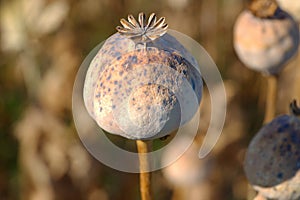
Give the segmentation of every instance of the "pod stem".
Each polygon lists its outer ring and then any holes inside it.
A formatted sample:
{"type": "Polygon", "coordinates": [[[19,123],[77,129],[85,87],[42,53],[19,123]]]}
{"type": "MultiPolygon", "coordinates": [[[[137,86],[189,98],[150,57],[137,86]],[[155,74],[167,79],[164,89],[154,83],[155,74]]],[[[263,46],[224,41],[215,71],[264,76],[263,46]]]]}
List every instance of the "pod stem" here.
{"type": "Polygon", "coordinates": [[[247,200],[254,200],[254,199],[257,194],[257,193],[250,184],[249,186],[248,184],[247,193],[247,200]]]}
{"type": "Polygon", "coordinates": [[[140,186],[141,200],[151,200],[151,172],[149,172],[149,162],[146,153],[148,153],[148,148],[151,148],[152,145],[151,142],[141,141],[143,140],[137,140],[136,143],[139,156],[140,168],[140,186]]]}
{"type": "Polygon", "coordinates": [[[186,198],[186,192],[184,188],[185,187],[179,186],[175,186],[177,187],[173,188],[173,195],[171,200],[185,200],[186,198]]]}
{"type": "Polygon", "coordinates": [[[265,111],[264,124],[270,121],[275,117],[276,109],[277,92],[278,82],[278,76],[272,75],[267,77],[267,83],[268,86],[267,91],[267,95],[266,100],[265,111]]]}

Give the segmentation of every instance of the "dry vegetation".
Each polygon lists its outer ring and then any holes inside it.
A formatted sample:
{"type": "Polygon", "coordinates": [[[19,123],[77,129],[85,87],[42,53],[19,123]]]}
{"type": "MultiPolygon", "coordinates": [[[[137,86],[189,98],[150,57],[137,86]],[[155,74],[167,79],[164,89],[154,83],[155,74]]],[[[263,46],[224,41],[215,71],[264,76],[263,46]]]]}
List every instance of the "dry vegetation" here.
{"type": "MultiPolygon", "coordinates": [[[[78,138],[72,117],[71,103],[72,99],[72,89],[76,73],[83,59],[94,46],[114,33],[120,18],[143,11],[148,14],[154,11],[159,16],[165,16],[170,28],[189,35],[203,45],[213,58],[222,74],[228,96],[227,117],[223,133],[214,150],[209,156],[215,162],[210,176],[205,178],[198,188],[209,193],[207,199],[239,200],[247,198],[247,182],[242,167],[245,151],[250,140],[261,126],[263,119],[266,87],[265,81],[258,74],[244,67],[235,55],[232,44],[232,27],[237,16],[245,4],[240,0],[215,0],[211,1],[197,0],[155,0],[151,1],[135,0],[101,0],[97,1],[87,0],[1,0],[0,5],[0,144],[0,199],[7,200],[22,199],[27,200],[60,200],[73,199],[104,200],[108,199],[119,200],[127,200],[139,199],[138,175],[119,172],[102,165],[88,153],[78,138]]],[[[299,56],[291,61],[280,77],[277,113],[286,113],[290,101],[294,98],[300,100],[300,70],[299,56]]],[[[161,172],[157,170],[152,177],[155,200],[163,200],[172,199],[172,187],[164,178],[161,172]]],[[[200,139],[206,130],[210,115],[208,92],[204,90],[202,117],[199,133],[200,139]]]]}

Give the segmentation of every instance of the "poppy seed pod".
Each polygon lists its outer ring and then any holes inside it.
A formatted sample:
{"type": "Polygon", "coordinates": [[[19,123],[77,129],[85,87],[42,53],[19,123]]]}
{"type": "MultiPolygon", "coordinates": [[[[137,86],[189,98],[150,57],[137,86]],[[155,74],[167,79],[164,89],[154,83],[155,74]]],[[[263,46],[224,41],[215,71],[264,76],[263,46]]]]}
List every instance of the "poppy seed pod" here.
{"type": "Polygon", "coordinates": [[[268,198],[296,200],[300,198],[300,175],[299,171],[300,167],[300,119],[297,117],[300,113],[299,109],[294,101],[291,106],[292,115],[283,115],[276,118],[261,129],[252,140],[247,151],[244,164],[244,169],[247,177],[252,186],[263,195],[268,198]]]}
{"type": "Polygon", "coordinates": [[[139,13],[139,20],[135,20],[132,15],[128,15],[128,21],[121,19],[121,23],[124,27],[117,27],[118,33],[114,34],[105,41],[89,66],[86,76],[83,93],[85,105],[89,113],[99,126],[110,133],[119,135],[131,139],[151,139],[165,136],[192,118],[198,107],[201,99],[202,91],[202,82],[197,62],[193,56],[173,37],[167,33],[167,25],[164,18],[156,19],[155,14],[151,14],[147,22],[143,13],[139,13]],[[188,101],[194,94],[197,103],[192,103],[188,101]],[[181,102],[180,99],[187,99],[181,102]]]}
{"type": "Polygon", "coordinates": [[[299,31],[298,26],[294,19],[287,13],[279,8],[275,0],[252,0],[252,2],[247,10],[243,11],[238,17],[234,27],[234,47],[238,57],[246,66],[252,69],[268,75],[278,75],[283,68],[285,63],[294,55],[295,55],[298,49],[299,39],[299,31]]]}

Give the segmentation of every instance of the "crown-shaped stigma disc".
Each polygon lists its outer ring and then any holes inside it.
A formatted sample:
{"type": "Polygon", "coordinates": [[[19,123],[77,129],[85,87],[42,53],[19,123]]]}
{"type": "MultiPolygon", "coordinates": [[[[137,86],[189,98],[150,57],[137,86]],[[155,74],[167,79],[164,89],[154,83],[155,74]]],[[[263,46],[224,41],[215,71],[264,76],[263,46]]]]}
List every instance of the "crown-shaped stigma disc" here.
{"type": "Polygon", "coordinates": [[[166,18],[162,17],[157,20],[156,15],[157,14],[153,13],[149,16],[148,22],[146,22],[146,17],[144,13],[139,13],[138,20],[138,22],[132,15],[128,15],[128,20],[123,19],[119,20],[123,27],[119,26],[116,27],[117,31],[121,34],[127,36],[133,40],[138,43],[144,43],[155,40],[163,35],[167,32],[168,25],[165,23],[165,19],[166,18]]]}

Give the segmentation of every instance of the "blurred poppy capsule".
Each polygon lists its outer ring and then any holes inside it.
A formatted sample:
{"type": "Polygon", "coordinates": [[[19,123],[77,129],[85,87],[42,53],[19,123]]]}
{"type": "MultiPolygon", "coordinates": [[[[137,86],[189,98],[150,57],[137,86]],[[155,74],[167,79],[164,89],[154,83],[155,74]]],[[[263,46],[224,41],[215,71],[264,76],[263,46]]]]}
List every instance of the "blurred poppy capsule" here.
{"type": "Polygon", "coordinates": [[[282,115],[274,119],[274,120],[262,127],[252,140],[247,150],[244,165],[244,170],[249,181],[259,193],[267,198],[276,199],[284,199],[295,200],[300,198],[300,120],[298,117],[300,114],[300,110],[296,105],[295,100],[291,105],[291,115],[282,115]]]}
{"type": "Polygon", "coordinates": [[[234,26],[234,48],[240,60],[248,67],[252,69],[268,75],[276,75],[281,71],[287,61],[294,55],[295,55],[298,49],[299,39],[299,31],[298,26],[294,19],[287,13],[279,8],[275,0],[252,0],[248,9],[242,12],[238,17],[234,26]]]}

